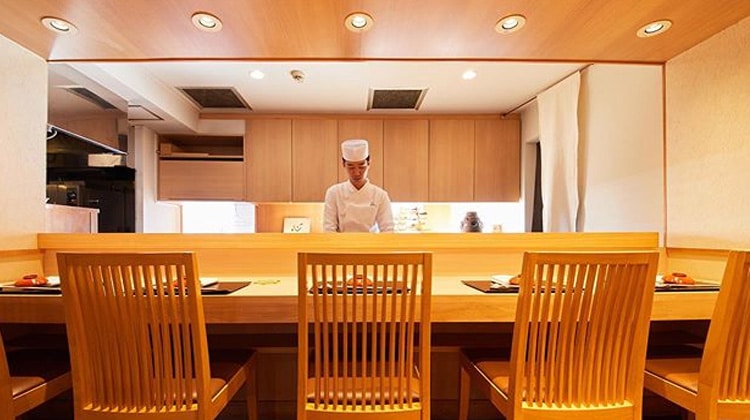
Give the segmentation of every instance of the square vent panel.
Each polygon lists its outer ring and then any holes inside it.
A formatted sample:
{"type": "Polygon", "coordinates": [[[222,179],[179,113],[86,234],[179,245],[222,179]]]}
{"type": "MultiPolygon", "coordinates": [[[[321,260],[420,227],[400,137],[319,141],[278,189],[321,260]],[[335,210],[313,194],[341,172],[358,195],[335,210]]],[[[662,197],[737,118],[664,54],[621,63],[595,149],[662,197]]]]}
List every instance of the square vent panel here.
{"type": "Polygon", "coordinates": [[[428,89],[370,89],[370,91],[367,110],[372,110],[383,109],[390,110],[399,109],[418,110],[428,89]]]}
{"type": "Polygon", "coordinates": [[[103,109],[108,110],[113,110],[117,108],[109,102],[93,92],[88,89],[84,87],[78,86],[72,86],[70,87],[66,87],[65,90],[94,104],[103,109]]]}
{"type": "Polygon", "coordinates": [[[226,88],[219,88],[183,87],[178,89],[184,93],[190,100],[202,109],[214,109],[227,110],[236,109],[253,110],[242,98],[235,89],[230,87],[226,88]]]}

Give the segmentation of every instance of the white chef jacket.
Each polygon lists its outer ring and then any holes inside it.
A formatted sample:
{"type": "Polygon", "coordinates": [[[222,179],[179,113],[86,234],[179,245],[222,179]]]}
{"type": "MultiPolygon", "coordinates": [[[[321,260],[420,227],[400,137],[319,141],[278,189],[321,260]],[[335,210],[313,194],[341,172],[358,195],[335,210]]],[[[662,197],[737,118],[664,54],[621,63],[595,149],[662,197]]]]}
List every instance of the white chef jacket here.
{"type": "Polygon", "coordinates": [[[391,204],[388,194],[381,188],[372,184],[368,179],[364,186],[358,191],[349,180],[333,185],[327,191],[325,197],[324,222],[324,232],[393,232],[394,226],[391,204]]]}

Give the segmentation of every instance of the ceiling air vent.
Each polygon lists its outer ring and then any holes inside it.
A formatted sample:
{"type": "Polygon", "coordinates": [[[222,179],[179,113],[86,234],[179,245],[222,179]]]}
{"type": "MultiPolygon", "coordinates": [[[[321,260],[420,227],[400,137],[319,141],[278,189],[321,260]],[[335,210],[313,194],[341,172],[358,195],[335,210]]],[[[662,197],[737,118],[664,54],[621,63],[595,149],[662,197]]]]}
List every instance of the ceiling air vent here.
{"type": "Polygon", "coordinates": [[[90,102],[96,105],[105,110],[112,109],[117,109],[116,107],[104,99],[93,92],[84,87],[75,86],[73,87],[66,87],[65,90],[90,102]]]}
{"type": "Polygon", "coordinates": [[[396,109],[403,109],[418,110],[428,89],[371,89],[368,104],[368,110],[383,109],[393,110],[396,109]]]}
{"type": "Polygon", "coordinates": [[[223,110],[236,109],[241,109],[250,110],[252,109],[241,97],[234,88],[211,88],[185,87],[180,89],[190,100],[203,109],[219,109],[223,110]]]}

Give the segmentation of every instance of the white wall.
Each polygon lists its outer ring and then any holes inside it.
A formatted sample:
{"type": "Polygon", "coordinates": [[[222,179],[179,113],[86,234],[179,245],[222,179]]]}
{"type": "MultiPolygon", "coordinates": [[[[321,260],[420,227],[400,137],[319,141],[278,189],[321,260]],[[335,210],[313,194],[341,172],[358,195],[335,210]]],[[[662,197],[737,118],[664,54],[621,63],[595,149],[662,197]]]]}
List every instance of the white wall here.
{"type": "Polygon", "coordinates": [[[136,213],[136,232],[145,233],[177,233],[181,231],[181,224],[180,209],[178,205],[169,203],[157,202],[157,172],[158,158],[156,152],[158,148],[158,137],[154,131],[146,127],[136,126],[131,129],[128,147],[129,152],[128,159],[128,165],[136,168],[136,178],[135,183],[136,195],[135,199],[136,213]]]}
{"type": "Polygon", "coordinates": [[[667,245],[671,247],[726,248],[750,248],[750,17],[740,22],[671,60],[666,64],[667,159],[667,245]]]}
{"type": "Polygon", "coordinates": [[[47,63],[42,59],[0,35],[0,152],[0,228],[0,249],[16,249],[37,248],[36,234],[45,229],[45,216],[44,212],[45,192],[47,97],[47,63]]]}
{"type": "Polygon", "coordinates": [[[593,65],[583,72],[579,109],[579,128],[580,132],[579,151],[579,190],[581,202],[578,221],[579,231],[658,231],[662,240],[664,229],[663,182],[663,128],[662,67],[653,65],[593,65]]]}

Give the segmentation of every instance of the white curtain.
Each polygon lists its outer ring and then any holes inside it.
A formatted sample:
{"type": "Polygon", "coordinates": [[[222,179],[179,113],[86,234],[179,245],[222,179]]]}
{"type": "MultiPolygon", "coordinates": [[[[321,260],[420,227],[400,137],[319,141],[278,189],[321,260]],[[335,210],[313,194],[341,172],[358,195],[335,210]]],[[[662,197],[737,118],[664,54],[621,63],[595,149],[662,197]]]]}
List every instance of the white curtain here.
{"type": "Polygon", "coordinates": [[[543,231],[548,232],[571,232],[576,230],[576,220],[579,206],[578,187],[578,104],[580,85],[580,73],[577,72],[537,96],[539,112],[539,135],[541,151],[541,188],[543,207],[543,231]]]}

